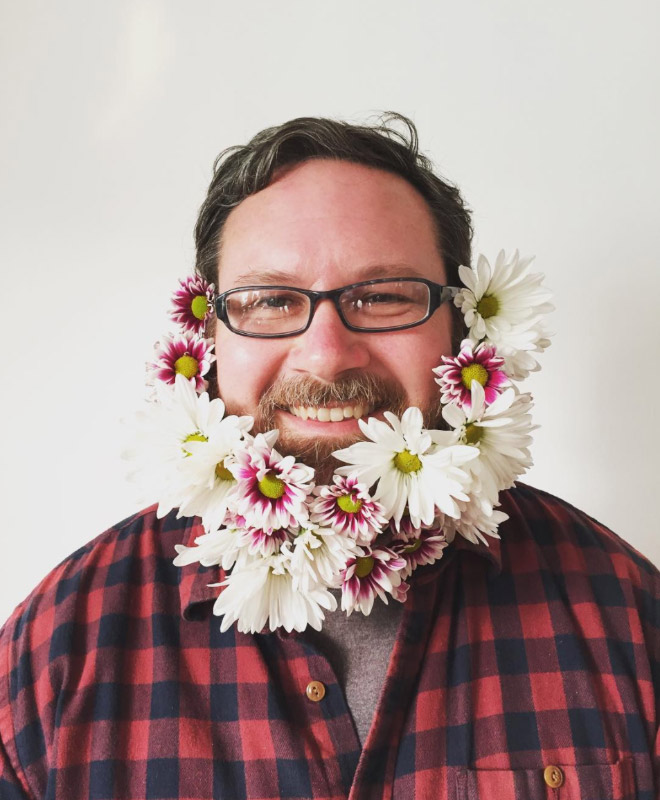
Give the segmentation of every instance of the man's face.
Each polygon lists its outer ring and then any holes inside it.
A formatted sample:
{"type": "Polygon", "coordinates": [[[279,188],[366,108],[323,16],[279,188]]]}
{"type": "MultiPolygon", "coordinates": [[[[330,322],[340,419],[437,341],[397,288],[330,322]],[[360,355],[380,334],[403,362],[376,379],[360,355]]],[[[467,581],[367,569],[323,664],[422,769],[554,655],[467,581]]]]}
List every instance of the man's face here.
{"type": "MultiPolygon", "coordinates": [[[[353,332],[344,327],[330,299],[320,301],[310,327],[298,336],[279,339],[250,338],[233,333],[221,322],[216,327],[217,385],[228,412],[255,415],[257,430],[279,428],[278,451],[303,457],[312,466],[326,465],[331,451],[361,437],[356,417],[344,418],[350,408],[379,418],[387,409],[399,414],[410,405],[421,407],[430,425],[438,422],[439,392],[431,371],[450,350],[450,312],[446,303],[425,323],[412,329],[377,333],[353,332]],[[302,417],[297,407],[334,409],[342,408],[342,421],[323,421],[302,417]]],[[[430,212],[425,201],[407,181],[390,173],[343,161],[311,160],[289,170],[263,190],[245,199],[232,211],[225,223],[219,268],[218,292],[246,285],[281,285],[323,291],[374,278],[420,277],[444,284],[445,272],[430,212]]]]}

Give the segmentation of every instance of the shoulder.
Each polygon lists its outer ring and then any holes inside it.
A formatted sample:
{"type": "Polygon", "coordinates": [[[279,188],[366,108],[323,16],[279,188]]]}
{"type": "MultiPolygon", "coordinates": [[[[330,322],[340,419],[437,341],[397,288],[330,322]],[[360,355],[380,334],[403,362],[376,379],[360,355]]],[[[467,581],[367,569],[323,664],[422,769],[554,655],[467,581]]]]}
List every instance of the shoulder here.
{"type": "Polygon", "coordinates": [[[568,502],[542,490],[518,482],[515,487],[501,495],[503,509],[511,519],[505,523],[507,534],[515,535],[519,533],[532,537],[539,546],[554,547],[570,544],[580,548],[588,549],[592,548],[609,553],[613,556],[620,555],[630,559],[639,569],[653,575],[658,575],[658,571],[654,565],[631,545],[605,525],[568,502]]]}
{"type": "Polygon", "coordinates": [[[514,572],[534,570],[544,579],[550,578],[564,587],[569,594],[572,588],[580,597],[580,581],[587,583],[596,601],[604,605],[627,606],[633,604],[644,610],[645,615],[660,622],[660,571],[631,545],[606,526],[569,503],[541,490],[522,484],[518,485],[501,495],[502,509],[510,518],[500,526],[503,569],[507,566],[514,572]]]}
{"type": "Polygon", "coordinates": [[[174,545],[199,533],[194,519],[177,519],[173,513],[159,520],[154,506],[115,525],[73,553],[50,572],[15,610],[0,631],[0,743],[18,774],[26,774],[28,783],[40,781],[53,745],[63,698],[88,681],[91,673],[100,680],[112,681],[125,663],[124,650],[142,651],[153,644],[153,615],[176,616],[180,610],[179,571],[172,563],[175,553],[174,545]]]}
{"type": "Polygon", "coordinates": [[[28,626],[38,625],[41,618],[44,625],[51,626],[58,617],[71,612],[71,602],[91,607],[100,600],[104,592],[121,585],[124,590],[150,582],[170,582],[176,579],[176,569],[171,564],[176,553],[173,545],[186,540],[192,521],[188,519],[176,519],[173,513],[159,520],[156,514],[156,507],[152,506],[125,519],[90,541],[67,557],[44,578],[15,610],[0,632],[0,639],[5,637],[7,629],[12,629],[15,636],[28,626]]]}

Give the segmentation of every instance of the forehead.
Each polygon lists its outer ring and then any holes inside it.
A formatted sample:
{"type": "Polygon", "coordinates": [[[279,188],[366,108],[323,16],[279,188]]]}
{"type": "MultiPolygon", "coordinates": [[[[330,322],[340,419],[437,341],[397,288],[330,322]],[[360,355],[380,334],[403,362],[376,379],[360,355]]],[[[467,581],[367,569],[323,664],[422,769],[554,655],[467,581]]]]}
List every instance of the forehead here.
{"type": "Polygon", "coordinates": [[[415,188],[401,177],[378,169],[342,161],[312,160],[283,172],[265,189],[248,197],[231,212],[224,226],[219,263],[219,285],[221,289],[249,283],[249,277],[270,271],[286,273],[298,279],[298,285],[349,283],[359,279],[363,270],[400,265],[405,268],[401,274],[414,272],[438,281],[442,262],[438,249],[435,225],[427,203],[415,188]]]}

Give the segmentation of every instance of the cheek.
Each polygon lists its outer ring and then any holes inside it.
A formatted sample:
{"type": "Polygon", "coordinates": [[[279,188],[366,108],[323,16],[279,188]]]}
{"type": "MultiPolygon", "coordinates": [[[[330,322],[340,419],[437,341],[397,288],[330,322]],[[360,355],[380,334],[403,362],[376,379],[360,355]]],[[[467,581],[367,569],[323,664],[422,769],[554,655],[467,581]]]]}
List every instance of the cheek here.
{"type": "Polygon", "coordinates": [[[441,363],[441,356],[451,354],[451,338],[449,329],[444,325],[436,325],[429,330],[422,326],[416,332],[414,328],[410,333],[416,335],[407,337],[403,341],[391,344],[386,355],[391,370],[406,389],[411,404],[424,406],[434,402],[439,391],[432,370],[441,363]]]}
{"type": "Polygon", "coordinates": [[[219,394],[226,404],[229,412],[243,411],[247,413],[258,401],[263,392],[272,382],[277,360],[266,344],[261,341],[235,335],[229,332],[229,335],[219,333],[216,337],[216,363],[217,377],[219,394]]]}

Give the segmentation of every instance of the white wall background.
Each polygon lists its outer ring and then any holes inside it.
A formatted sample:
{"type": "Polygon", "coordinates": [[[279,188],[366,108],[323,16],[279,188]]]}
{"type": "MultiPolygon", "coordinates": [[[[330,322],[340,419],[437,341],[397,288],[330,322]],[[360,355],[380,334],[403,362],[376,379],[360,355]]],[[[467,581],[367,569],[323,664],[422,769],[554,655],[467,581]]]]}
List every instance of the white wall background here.
{"type": "Polygon", "coordinates": [[[448,177],[460,184],[475,213],[476,248],[493,257],[501,247],[534,254],[556,295],[555,338],[541,372],[528,383],[537,400],[536,464],[527,481],[567,498],[614,529],[654,561],[660,563],[654,499],[658,492],[660,280],[656,257],[660,246],[659,63],[657,44],[660,8],[655,0],[558,0],[552,4],[530,0],[395,2],[391,0],[246,0],[242,3],[141,0],[0,3],[0,238],[2,343],[2,556],[0,560],[0,617],[4,618],[48,570],[75,548],[137,508],[133,489],[124,482],[119,419],[135,410],[143,394],[143,363],[166,324],[170,290],[193,263],[192,228],[219,150],[245,141],[262,128],[299,115],[329,115],[361,121],[382,108],[399,110],[417,121],[422,145],[448,177]]]}

